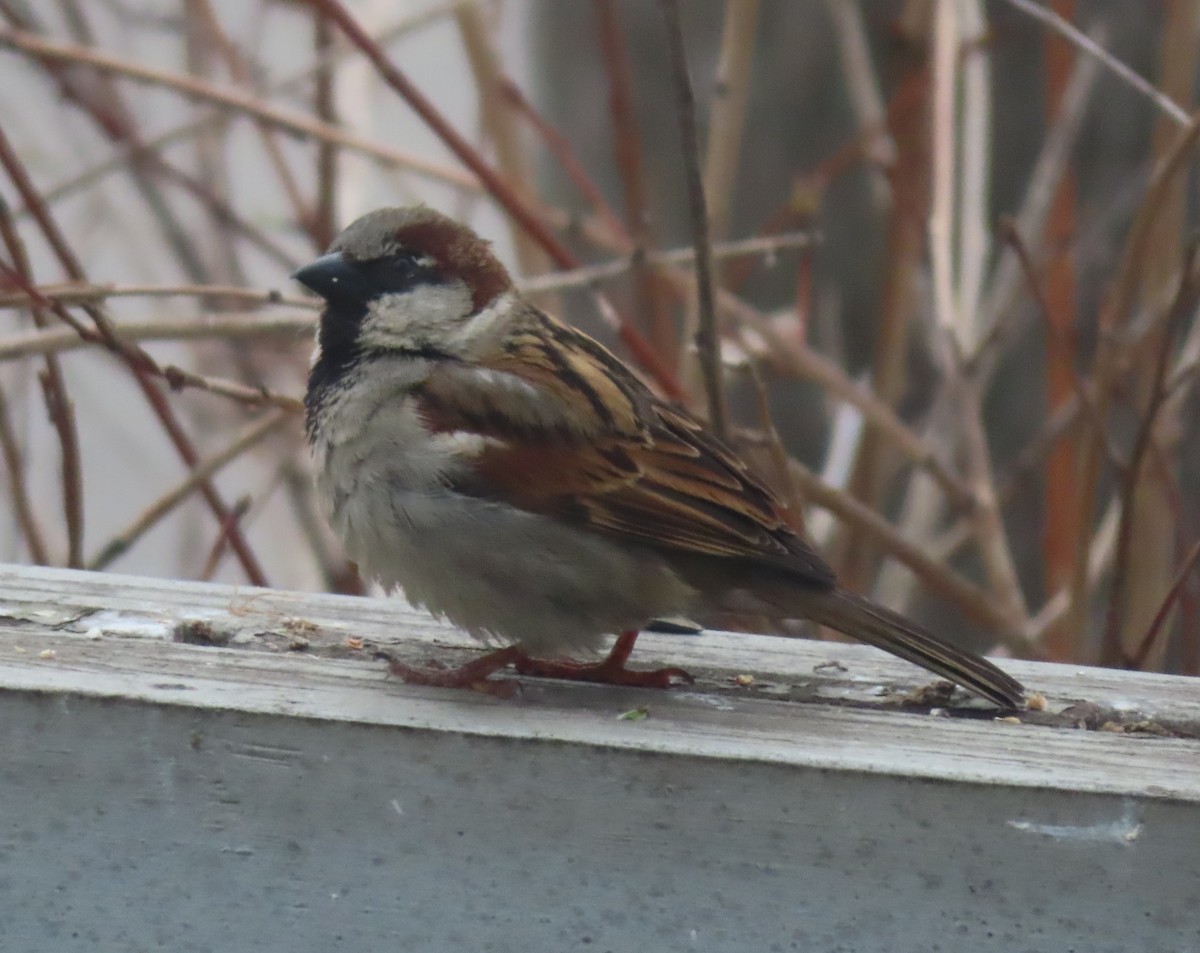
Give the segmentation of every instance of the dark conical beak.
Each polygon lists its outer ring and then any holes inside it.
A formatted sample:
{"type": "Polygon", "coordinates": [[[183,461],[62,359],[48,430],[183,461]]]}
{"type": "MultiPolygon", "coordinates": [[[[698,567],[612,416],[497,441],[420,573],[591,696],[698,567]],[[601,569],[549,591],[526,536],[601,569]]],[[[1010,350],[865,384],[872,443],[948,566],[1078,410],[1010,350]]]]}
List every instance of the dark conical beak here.
{"type": "Polygon", "coordinates": [[[328,299],[339,296],[339,292],[344,295],[357,276],[354,266],[337,251],[325,255],[302,267],[292,274],[292,278],[322,297],[328,299]]]}

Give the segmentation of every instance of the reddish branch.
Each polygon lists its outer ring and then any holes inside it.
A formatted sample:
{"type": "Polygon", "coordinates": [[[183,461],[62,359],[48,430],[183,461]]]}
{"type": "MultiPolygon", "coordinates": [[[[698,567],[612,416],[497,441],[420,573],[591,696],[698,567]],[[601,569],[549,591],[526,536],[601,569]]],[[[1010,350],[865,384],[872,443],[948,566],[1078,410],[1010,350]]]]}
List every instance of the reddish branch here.
{"type": "MultiPolygon", "coordinates": [[[[90,317],[101,340],[126,365],[182,460],[189,469],[197,465],[199,455],[163,393],[151,377],[158,369],[156,362],[140,347],[120,341],[114,333],[111,323],[100,307],[85,303],[82,308],[90,317]]],[[[87,282],[87,276],[46,206],[21,161],[0,128],[0,161],[66,274],[72,281],[87,282]]],[[[256,585],[266,585],[266,578],[257,559],[237,526],[233,524],[229,531],[229,542],[250,581],[256,585]]],[[[76,330],[82,327],[63,307],[43,296],[15,270],[5,267],[5,271],[17,286],[41,306],[48,308],[76,330]]],[[[200,493],[221,526],[228,525],[230,512],[210,480],[200,486],[200,493]]]]}
{"type": "Polygon", "coordinates": [[[696,258],[695,266],[698,319],[695,340],[705,388],[709,423],[717,437],[727,440],[729,431],[728,412],[724,391],[717,322],[708,206],[699,161],[699,138],[696,126],[696,105],[691,81],[677,0],[660,0],[665,23],[676,99],[676,111],[679,124],[688,203],[696,258]]]}
{"type": "MultiPolygon", "coordinates": [[[[60,363],[55,355],[47,354],[44,359],[45,366],[39,379],[49,416],[59,440],[64,514],[68,543],[67,565],[79,569],[83,564],[83,476],[77,424],[73,404],[69,397],[60,363]]],[[[6,203],[0,200],[0,234],[20,281],[30,282],[34,280],[24,245],[16,230],[6,203]]],[[[49,324],[43,308],[34,303],[30,310],[35,325],[41,330],[49,324]]],[[[40,548],[40,562],[45,562],[47,554],[40,540],[27,534],[32,554],[36,559],[40,548]]],[[[24,477],[10,467],[15,497],[23,494],[21,483],[24,477]]],[[[27,518],[22,514],[22,525],[32,526],[32,513],[27,518]]]]}
{"type": "MultiPolygon", "coordinates": [[[[613,128],[616,165],[623,185],[626,218],[634,249],[644,256],[653,251],[655,244],[650,225],[648,187],[642,158],[643,148],[635,114],[633,66],[624,37],[617,0],[595,0],[599,42],[609,82],[609,107],[613,128]]],[[[680,342],[658,278],[652,269],[638,263],[634,271],[637,306],[657,353],[671,356],[671,365],[678,367],[680,342]]]]}
{"type": "MultiPolygon", "coordinates": [[[[381,78],[397,92],[443,142],[480,180],[486,190],[546,252],[561,269],[579,268],[580,262],[528,205],[461,135],[400,69],[394,65],[385,52],[338,0],[309,0],[310,5],[321,11],[374,66],[381,78]]],[[[626,320],[621,320],[619,328],[620,339],[636,362],[650,375],[665,394],[675,400],[683,400],[685,395],[674,375],[637,329],[626,320]]]]}

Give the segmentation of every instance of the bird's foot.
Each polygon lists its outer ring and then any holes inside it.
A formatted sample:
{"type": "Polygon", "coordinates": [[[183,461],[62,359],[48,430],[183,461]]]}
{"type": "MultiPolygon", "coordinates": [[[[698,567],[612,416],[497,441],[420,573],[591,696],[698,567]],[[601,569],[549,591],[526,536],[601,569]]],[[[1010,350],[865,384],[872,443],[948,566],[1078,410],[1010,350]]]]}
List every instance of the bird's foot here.
{"type": "Polygon", "coordinates": [[[519,688],[518,683],[510,680],[492,680],[489,676],[510,664],[517,664],[527,656],[516,647],[506,647],[489,653],[477,659],[454,668],[412,666],[383,651],[376,652],[376,657],[388,661],[389,673],[409,684],[446,688],[468,689],[502,698],[510,698],[519,688]]]}
{"type": "Polygon", "coordinates": [[[531,676],[638,687],[668,688],[678,684],[694,684],[695,678],[684,670],[671,667],[648,671],[629,670],[626,665],[637,637],[637,632],[621,633],[607,657],[598,663],[582,663],[559,660],[548,660],[531,657],[523,653],[513,662],[518,673],[531,676]]]}

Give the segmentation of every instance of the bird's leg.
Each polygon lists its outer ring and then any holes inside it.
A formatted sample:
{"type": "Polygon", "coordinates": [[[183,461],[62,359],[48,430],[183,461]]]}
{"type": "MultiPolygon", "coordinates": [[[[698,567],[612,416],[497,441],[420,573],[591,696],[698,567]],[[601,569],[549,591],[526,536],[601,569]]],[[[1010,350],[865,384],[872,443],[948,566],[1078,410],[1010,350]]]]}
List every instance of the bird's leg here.
{"type": "Polygon", "coordinates": [[[452,669],[424,668],[409,665],[395,658],[388,652],[378,651],[376,657],[385,659],[389,665],[389,673],[410,684],[438,687],[468,689],[502,697],[510,697],[518,686],[511,680],[490,680],[489,676],[510,664],[516,664],[526,657],[520,649],[514,646],[509,646],[491,652],[479,658],[452,669]]]}
{"type": "Polygon", "coordinates": [[[568,661],[539,659],[522,654],[514,662],[518,673],[532,676],[630,686],[667,688],[676,683],[692,684],[696,680],[687,672],[678,668],[666,668],[650,671],[640,671],[628,669],[626,664],[632,652],[638,635],[638,631],[627,631],[619,635],[610,652],[602,661],[594,663],[581,663],[568,661]]]}

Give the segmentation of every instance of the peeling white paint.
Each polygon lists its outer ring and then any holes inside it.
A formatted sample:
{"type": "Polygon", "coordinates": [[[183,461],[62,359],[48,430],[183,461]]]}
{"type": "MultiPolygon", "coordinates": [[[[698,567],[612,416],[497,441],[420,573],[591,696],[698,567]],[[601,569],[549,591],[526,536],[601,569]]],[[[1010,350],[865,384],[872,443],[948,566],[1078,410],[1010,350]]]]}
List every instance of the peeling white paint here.
{"type": "Polygon", "coordinates": [[[1137,818],[1133,805],[1127,802],[1121,818],[1112,821],[1081,825],[1042,824],[1023,820],[1008,820],[1008,825],[1014,829],[1066,842],[1095,843],[1107,843],[1128,846],[1135,842],[1142,833],[1144,826],[1137,818]]]}
{"type": "Polygon", "coordinates": [[[87,618],[88,626],[84,633],[85,638],[96,639],[106,636],[159,639],[169,640],[177,621],[161,616],[149,616],[133,614],[127,611],[115,610],[100,610],[87,618]]]}

